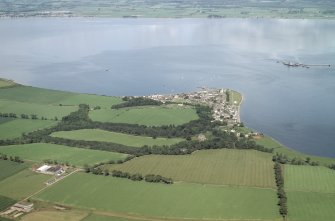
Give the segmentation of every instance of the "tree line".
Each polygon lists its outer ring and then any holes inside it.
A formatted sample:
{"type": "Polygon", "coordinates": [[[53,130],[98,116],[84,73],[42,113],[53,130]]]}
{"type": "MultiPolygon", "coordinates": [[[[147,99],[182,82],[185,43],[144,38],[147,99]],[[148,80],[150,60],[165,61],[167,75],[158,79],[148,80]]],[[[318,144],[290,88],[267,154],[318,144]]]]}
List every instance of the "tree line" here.
{"type": "Polygon", "coordinates": [[[19,156],[9,156],[5,154],[0,153],[0,159],[3,160],[9,160],[13,162],[21,163],[25,163],[24,162],[19,156]]]}
{"type": "MultiPolygon", "coordinates": [[[[47,120],[49,119],[43,116],[40,119],[37,114],[20,114],[19,116],[15,113],[1,113],[0,111],[0,117],[7,118],[18,118],[20,117],[22,119],[31,119],[35,120],[39,119],[43,120],[47,120]]],[[[58,121],[58,118],[55,116],[53,120],[58,121]]]]}
{"type": "Polygon", "coordinates": [[[295,158],[290,159],[287,155],[280,153],[275,153],[277,154],[273,156],[272,160],[275,162],[282,164],[300,165],[306,165],[315,166],[319,166],[319,162],[313,161],[312,162],[310,157],[306,157],[306,159],[302,159],[294,157],[295,158]]]}
{"type": "Polygon", "coordinates": [[[275,179],[276,180],[277,192],[279,211],[279,212],[284,219],[286,217],[288,213],[287,204],[287,199],[286,194],[284,188],[284,179],[280,163],[276,162],[274,165],[275,179]]]}
{"type": "Polygon", "coordinates": [[[116,109],[128,107],[141,106],[146,106],[150,105],[155,106],[159,106],[163,104],[161,101],[157,101],[152,99],[141,97],[125,97],[124,96],[123,101],[127,101],[126,102],[118,104],[113,105],[112,104],[111,109],[116,109]]]}
{"type": "Polygon", "coordinates": [[[108,169],[102,170],[101,167],[90,167],[86,165],[84,167],[84,171],[87,173],[91,173],[97,175],[102,175],[107,176],[111,175],[111,176],[119,178],[124,178],[129,179],[133,181],[141,181],[143,180],[147,182],[160,183],[169,184],[173,184],[173,180],[171,178],[167,178],[159,175],[150,174],[143,176],[144,175],[138,173],[134,174],[117,170],[113,170],[110,174],[110,172],[108,169]]]}

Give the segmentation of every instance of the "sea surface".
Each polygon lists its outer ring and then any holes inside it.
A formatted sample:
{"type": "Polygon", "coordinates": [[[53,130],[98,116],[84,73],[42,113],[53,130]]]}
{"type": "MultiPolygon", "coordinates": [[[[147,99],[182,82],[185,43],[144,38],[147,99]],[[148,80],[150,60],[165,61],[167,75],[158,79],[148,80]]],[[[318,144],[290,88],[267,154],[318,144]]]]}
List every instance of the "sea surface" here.
{"type": "Polygon", "coordinates": [[[109,95],[133,95],[164,94],[193,91],[201,87],[232,88],[244,94],[241,116],[247,126],[271,136],[289,147],[307,153],[335,158],[335,21],[320,20],[242,19],[118,19],[92,18],[26,18],[24,19],[0,19],[0,77],[9,78],[23,84],[55,89],[109,95]],[[290,68],[279,62],[289,61],[307,64],[331,64],[332,67],[290,68]]]}

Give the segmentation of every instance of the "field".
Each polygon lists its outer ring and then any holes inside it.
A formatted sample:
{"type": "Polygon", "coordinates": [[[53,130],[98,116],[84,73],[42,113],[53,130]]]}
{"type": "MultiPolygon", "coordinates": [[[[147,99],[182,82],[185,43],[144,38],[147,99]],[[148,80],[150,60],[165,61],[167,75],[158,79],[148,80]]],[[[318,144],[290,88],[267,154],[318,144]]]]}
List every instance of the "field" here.
{"type": "Polygon", "coordinates": [[[138,215],[158,217],[170,217],[208,219],[263,219],[274,220],[279,218],[275,190],[254,188],[239,188],[216,186],[193,184],[176,184],[170,185],[141,182],[134,182],[126,179],[98,176],[82,173],[77,173],[63,180],[34,197],[36,199],[73,206],[122,213],[129,213],[138,215]]]}
{"type": "Polygon", "coordinates": [[[263,153],[252,150],[242,150],[223,149],[219,150],[210,150],[198,151],[190,155],[170,156],[152,155],[136,158],[121,165],[112,165],[104,166],[113,169],[125,171],[132,173],[151,174],[158,174],[167,177],[169,177],[176,181],[182,181],[194,183],[209,184],[247,186],[273,188],[275,187],[274,179],[273,166],[270,154],[263,153]]]}
{"type": "Polygon", "coordinates": [[[33,114],[37,115],[38,118],[45,117],[49,119],[53,119],[56,117],[59,119],[78,109],[76,106],[66,106],[52,105],[48,105],[32,103],[21,102],[5,100],[0,100],[0,111],[3,113],[16,113],[19,118],[21,114],[28,114],[30,119],[31,116],[29,115],[33,114]]]}
{"type": "Polygon", "coordinates": [[[117,109],[104,109],[92,111],[90,113],[90,118],[95,121],[121,123],[138,124],[150,126],[173,125],[171,124],[178,125],[188,123],[189,121],[198,119],[195,109],[191,108],[182,108],[174,106],[173,107],[167,106],[153,107],[124,108],[116,110],[117,109]]]}
{"type": "Polygon", "coordinates": [[[70,221],[80,221],[88,215],[88,214],[89,213],[75,210],[67,210],[65,211],[38,211],[30,213],[22,218],[21,221],[46,221],[44,220],[53,221],[59,221],[63,220],[70,221]]]}
{"type": "Polygon", "coordinates": [[[138,136],[131,135],[113,132],[106,131],[98,129],[81,129],[83,130],[67,131],[63,131],[52,133],[51,136],[69,139],[78,140],[94,141],[111,142],[120,144],[128,146],[139,147],[146,145],[151,146],[156,145],[160,146],[167,145],[171,145],[182,141],[185,139],[177,138],[159,138],[153,139],[152,137],[138,136]]]}
{"type": "Polygon", "coordinates": [[[335,171],[324,167],[301,166],[285,165],[285,188],[287,193],[288,199],[289,220],[306,220],[330,221],[335,220],[335,215],[334,211],[335,205],[335,171]]]}
{"type": "Polygon", "coordinates": [[[39,162],[48,159],[56,160],[60,162],[68,162],[75,165],[80,166],[85,164],[94,165],[95,163],[104,162],[111,160],[119,160],[124,159],[127,155],[125,154],[103,151],[79,148],[69,147],[61,145],[49,144],[38,143],[36,144],[14,145],[8,146],[4,146],[0,147],[0,153],[4,153],[10,155],[19,156],[24,159],[39,162]]]}
{"type": "Polygon", "coordinates": [[[48,175],[38,174],[34,172],[29,169],[26,169],[6,179],[1,181],[0,184],[0,195],[1,195],[14,199],[19,200],[24,198],[36,192],[41,189],[45,186],[44,182],[48,180],[51,177],[48,175]]]}
{"type": "Polygon", "coordinates": [[[4,122],[0,123],[0,140],[3,139],[10,139],[20,137],[22,136],[22,133],[26,133],[38,130],[39,129],[45,128],[53,126],[58,123],[56,122],[58,121],[42,120],[21,119],[13,119],[6,122],[4,122]]]}
{"type": "Polygon", "coordinates": [[[238,92],[233,90],[229,90],[229,94],[230,98],[229,103],[232,104],[240,105],[242,101],[242,95],[238,92]]]}
{"type": "Polygon", "coordinates": [[[285,165],[285,188],[289,191],[299,191],[314,192],[335,193],[335,171],[325,167],[301,166],[285,165]]]}
{"type": "MultiPolygon", "coordinates": [[[[0,160],[0,166],[1,170],[0,177],[0,181],[1,181],[13,175],[26,168],[27,167],[26,164],[22,164],[14,162],[7,160],[0,160]]],[[[0,153],[4,153],[5,152],[1,152],[0,150],[0,153]]]]}
{"type": "MultiPolygon", "coordinates": [[[[92,214],[88,216],[82,220],[80,221],[133,221],[135,220],[123,218],[117,217],[106,216],[100,215],[92,214]]],[[[142,218],[141,220],[143,221],[142,218]]]]}
{"type": "Polygon", "coordinates": [[[3,196],[0,195],[0,212],[4,210],[10,206],[16,203],[16,201],[10,198],[3,196]]]}
{"type": "Polygon", "coordinates": [[[295,191],[287,193],[288,201],[288,208],[289,210],[288,217],[290,221],[331,221],[335,220],[335,214],[334,210],[335,206],[335,194],[311,192],[304,192],[295,191]]]}
{"type": "Polygon", "coordinates": [[[119,97],[102,96],[86,94],[76,94],[70,96],[66,99],[61,100],[61,103],[64,105],[72,105],[87,104],[91,106],[92,107],[99,106],[102,108],[109,108],[113,105],[118,104],[123,102],[121,98],[119,97]]]}

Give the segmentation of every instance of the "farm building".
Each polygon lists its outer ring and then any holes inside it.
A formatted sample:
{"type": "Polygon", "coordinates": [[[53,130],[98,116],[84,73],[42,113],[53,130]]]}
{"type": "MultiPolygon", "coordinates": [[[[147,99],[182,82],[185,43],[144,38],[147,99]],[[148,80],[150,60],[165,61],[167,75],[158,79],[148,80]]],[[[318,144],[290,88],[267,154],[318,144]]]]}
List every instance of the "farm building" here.
{"type": "Polygon", "coordinates": [[[36,170],[36,171],[40,173],[55,175],[60,175],[65,172],[63,168],[60,166],[59,165],[55,166],[44,165],[40,167],[36,170]]]}

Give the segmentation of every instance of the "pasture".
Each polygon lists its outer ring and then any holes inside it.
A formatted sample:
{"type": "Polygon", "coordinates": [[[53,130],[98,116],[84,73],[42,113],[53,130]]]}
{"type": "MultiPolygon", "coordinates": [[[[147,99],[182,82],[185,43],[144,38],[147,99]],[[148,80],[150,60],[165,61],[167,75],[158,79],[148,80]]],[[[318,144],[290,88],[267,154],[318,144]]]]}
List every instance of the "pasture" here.
{"type": "Polygon", "coordinates": [[[117,217],[107,216],[92,214],[91,214],[82,220],[80,221],[135,221],[131,219],[117,217]]]}
{"type": "Polygon", "coordinates": [[[335,171],[325,167],[317,166],[303,166],[289,165],[285,165],[284,173],[285,177],[285,189],[288,191],[299,191],[316,192],[331,193],[335,194],[335,171]]]}
{"type": "Polygon", "coordinates": [[[0,111],[3,113],[15,113],[20,118],[21,113],[22,114],[28,114],[30,119],[31,118],[30,114],[35,114],[40,119],[41,117],[45,117],[49,119],[53,119],[56,117],[59,119],[77,110],[79,108],[76,106],[68,106],[50,105],[31,103],[14,101],[4,100],[0,100],[0,111]]]}
{"type": "Polygon", "coordinates": [[[190,107],[178,107],[174,105],[172,106],[152,106],[131,108],[113,109],[104,109],[91,111],[89,115],[93,121],[107,122],[120,123],[137,124],[149,126],[175,125],[181,125],[189,122],[190,121],[198,119],[195,109],[190,107]]]}
{"type": "Polygon", "coordinates": [[[184,139],[178,138],[159,138],[153,139],[152,137],[138,136],[131,135],[120,133],[106,131],[98,129],[83,129],[81,130],[53,132],[50,136],[76,140],[94,141],[109,142],[116,143],[128,146],[139,147],[146,145],[151,146],[155,145],[159,146],[175,144],[179,142],[184,141],[184,139]]]}
{"type": "MultiPolygon", "coordinates": [[[[1,170],[0,177],[0,181],[1,181],[19,172],[27,167],[26,164],[23,164],[14,162],[7,160],[1,160],[0,158],[0,166],[1,170]]],[[[0,151],[0,153],[4,154],[5,153],[0,151]]]]}
{"type": "Polygon", "coordinates": [[[41,129],[51,127],[57,124],[57,121],[43,120],[20,119],[19,119],[12,119],[6,122],[0,123],[0,140],[3,139],[10,139],[20,137],[22,136],[22,133],[27,133],[35,131],[41,129]]]}
{"type": "Polygon", "coordinates": [[[44,182],[46,182],[52,176],[41,174],[39,174],[34,172],[29,169],[25,169],[20,172],[15,174],[0,182],[0,195],[2,195],[16,200],[20,200],[36,192],[41,189],[45,186],[44,182]]]}
{"type": "Polygon", "coordinates": [[[16,145],[4,146],[0,146],[0,153],[4,153],[10,155],[19,156],[24,159],[33,161],[37,162],[41,162],[47,159],[56,160],[63,163],[68,162],[74,165],[81,166],[85,164],[93,165],[100,162],[105,162],[111,160],[122,160],[128,156],[125,154],[103,151],[80,148],[69,147],[61,145],[50,144],[40,143],[35,144],[16,145]]]}
{"type": "Polygon", "coordinates": [[[0,195],[0,212],[11,206],[16,203],[16,201],[10,198],[3,196],[0,195]]]}
{"type": "Polygon", "coordinates": [[[0,78],[0,88],[10,87],[16,85],[16,83],[10,80],[8,80],[0,78]]]}
{"type": "Polygon", "coordinates": [[[335,194],[311,192],[290,191],[287,192],[288,214],[288,220],[291,221],[335,221],[335,214],[334,210],[335,206],[335,194]]]}
{"type": "Polygon", "coordinates": [[[190,155],[169,156],[165,155],[151,155],[139,157],[120,165],[105,165],[104,168],[120,170],[128,172],[133,174],[138,173],[145,175],[146,174],[158,174],[165,177],[169,177],[176,181],[181,181],[195,183],[208,184],[246,186],[275,188],[273,168],[273,163],[271,160],[271,154],[264,153],[252,150],[219,149],[221,150],[204,150],[195,152],[190,155]]]}
{"type": "Polygon", "coordinates": [[[33,197],[35,199],[77,207],[85,208],[129,214],[134,214],[153,217],[209,219],[256,219],[279,220],[276,195],[275,191],[270,189],[250,188],[239,188],[207,185],[191,184],[175,184],[171,185],[142,182],[136,182],[129,180],[81,173],[77,173],[70,176],[44,191],[33,197]]]}

